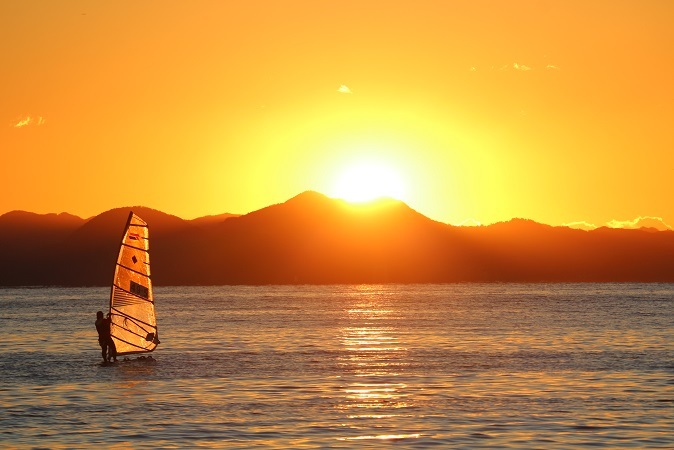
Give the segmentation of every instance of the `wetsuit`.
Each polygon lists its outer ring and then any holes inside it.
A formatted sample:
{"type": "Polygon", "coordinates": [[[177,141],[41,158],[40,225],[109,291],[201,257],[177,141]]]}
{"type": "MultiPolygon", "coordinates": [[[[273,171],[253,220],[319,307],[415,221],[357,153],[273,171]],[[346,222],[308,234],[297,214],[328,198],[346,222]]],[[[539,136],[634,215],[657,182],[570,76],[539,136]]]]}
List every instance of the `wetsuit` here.
{"type": "Polygon", "coordinates": [[[105,362],[111,359],[116,360],[117,354],[115,344],[110,334],[111,318],[102,318],[95,321],[95,325],[99,336],[98,340],[102,350],[102,356],[105,362]]]}

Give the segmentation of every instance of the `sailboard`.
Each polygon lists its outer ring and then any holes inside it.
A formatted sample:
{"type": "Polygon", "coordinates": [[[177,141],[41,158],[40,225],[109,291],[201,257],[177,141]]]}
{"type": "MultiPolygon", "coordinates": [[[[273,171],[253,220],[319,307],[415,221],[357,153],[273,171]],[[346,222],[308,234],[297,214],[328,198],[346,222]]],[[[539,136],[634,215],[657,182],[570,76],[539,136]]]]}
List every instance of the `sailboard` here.
{"type": "Polygon", "coordinates": [[[110,301],[111,335],[114,341],[118,355],[124,355],[151,352],[156,348],[159,342],[154,300],[151,279],[149,249],[149,232],[147,223],[131,211],[125,227],[115,268],[111,290],[110,301]]]}

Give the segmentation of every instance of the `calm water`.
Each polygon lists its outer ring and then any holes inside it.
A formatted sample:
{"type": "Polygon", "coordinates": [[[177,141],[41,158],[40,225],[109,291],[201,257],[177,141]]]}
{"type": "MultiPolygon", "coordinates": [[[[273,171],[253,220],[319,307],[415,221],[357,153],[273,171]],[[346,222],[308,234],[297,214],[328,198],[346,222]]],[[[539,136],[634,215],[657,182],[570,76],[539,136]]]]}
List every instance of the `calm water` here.
{"type": "Polygon", "coordinates": [[[351,448],[398,446],[420,448],[547,448],[591,447],[674,448],[674,284],[466,285],[374,286],[207,287],[159,288],[156,293],[161,341],[154,362],[136,359],[106,367],[99,365],[100,351],[94,326],[95,312],[107,305],[108,288],[79,288],[0,289],[0,447],[104,447],[351,448]]]}

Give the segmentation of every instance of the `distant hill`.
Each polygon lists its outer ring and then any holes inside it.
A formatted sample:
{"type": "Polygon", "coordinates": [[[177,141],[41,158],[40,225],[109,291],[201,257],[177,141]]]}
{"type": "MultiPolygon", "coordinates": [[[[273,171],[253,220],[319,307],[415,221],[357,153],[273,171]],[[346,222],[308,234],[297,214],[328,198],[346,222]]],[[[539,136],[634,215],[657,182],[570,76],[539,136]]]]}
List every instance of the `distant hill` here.
{"type": "Polygon", "coordinates": [[[0,286],[45,284],[41,275],[52,271],[54,256],[61,248],[66,238],[87,222],[83,219],[66,213],[56,214],[38,214],[22,211],[13,211],[0,216],[0,286]]]}
{"type": "Polygon", "coordinates": [[[216,215],[211,215],[193,219],[188,222],[198,226],[208,226],[224,222],[227,219],[233,217],[237,217],[240,215],[235,214],[226,213],[222,214],[216,215]]]}
{"type": "Polygon", "coordinates": [[[285,202],[240,216],[227,214],[187,220],[145,207],[116,208],[87,220],[66,214],[42,215],[16,211],[0,216],[0,286],[33,285],[106,285],[110,283],[123,227],[131,208],[150,225],[152,275],[155,285],[382,283],[502,282],[568,282],[613,281],[674,282],[674,231],[634,230],[603,228],[590,231],[544,225],[528,220],[518,219],[481,227],[456,227],[434,221],[418,213],[401,201],[386,199],[364,205],[355,205],[314,192],[305,192],[285,202]]]}

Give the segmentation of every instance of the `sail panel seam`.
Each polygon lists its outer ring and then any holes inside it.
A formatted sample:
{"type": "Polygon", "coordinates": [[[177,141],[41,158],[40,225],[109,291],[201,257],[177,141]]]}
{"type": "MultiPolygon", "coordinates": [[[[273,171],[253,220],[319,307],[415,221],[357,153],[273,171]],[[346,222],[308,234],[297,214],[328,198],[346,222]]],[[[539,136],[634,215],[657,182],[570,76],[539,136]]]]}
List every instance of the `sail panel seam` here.
{"type": "Polygon", "coordinates": [[[147,249],[139,247],[136,247],[126,243],[122,243],[123,246],[134,249],[142,251],[146,253],[150,253],[149,252],[147,249]]]}
{"type": "MultiPolygon", "coordinates": [[[[142,349],[146,351],[152,351],[150,350],[146,350],[145,348],[127,341],[119,337],[115,336],[112,336],[116,339],[127,344],[137,348],[142,349]]],[[[126,354],[124,353],[118,353],[118,355],[122,354],[126,354]]],[[[127,351],[126,353],[128,353],[127,351]]]]}
{"type": "Polygon", "coordinates": [[[124,317],[127,319],[131,320],[132,322],[136,323],[137,326],[145,331],[148,331],[138,324],[142,324],[146,326],[154,329],[157,330],[157,326],[155,325],[150,324],[139,319],[128,315],[124,313],[115,307],[112,307],[113,310],[117,312],[119,316],[124,317]]]}
{"type": "Polygon", "coordinates": [[[129,267],[126,266],[118,262],[117,264],[121,267],[135,273],[145,277],[149,279],[151,278],[149,274],[146,274],[129,267]]]}
{"type": "MultiPolygon", "coordinates": [[[[140,338],[145,339],[145,338],[150,332],[141,327],[138,328],[141,328],[146,334],[145,336],[144,336],[135,332],[132,330],[121,325],[115,324],[115,325],[128,333],[136,336],[140,338]]],[[[132,345],[135,345],[133,344],[129,343],[132,345]]]]}

